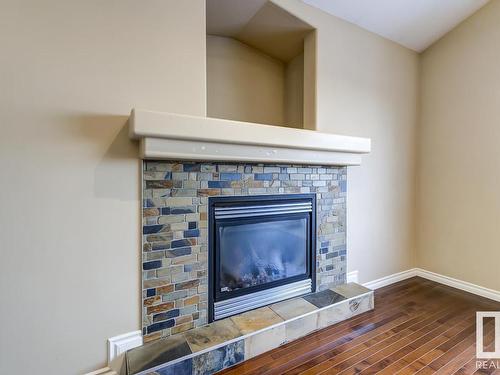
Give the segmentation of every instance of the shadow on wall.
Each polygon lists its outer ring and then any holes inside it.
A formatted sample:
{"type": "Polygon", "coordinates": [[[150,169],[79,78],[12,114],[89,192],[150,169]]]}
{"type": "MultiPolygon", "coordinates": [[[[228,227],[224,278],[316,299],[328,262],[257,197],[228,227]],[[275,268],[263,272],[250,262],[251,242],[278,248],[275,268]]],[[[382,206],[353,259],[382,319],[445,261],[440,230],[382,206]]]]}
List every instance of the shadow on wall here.
{"type": "Polygon", "coordinates": [[[140,178],[141,163],[139,157],[139,147],[138,143],[130,140],[128,134],[128,116],[88,114],[74,116],[70,121],[77,124],[75,134],[94,148],[92,157],[97,157],[94,175],[94,192],[96,198],[113,199],[123,201],[140,201],[140,178]]]}
{"type": "MultiPolygon", "coordinates": [[[[142,162],[139,156],[139,144],[129,139],[129,131],[128,116],[89,114],[81,114],[64,120],[78,126],[70,127],[72,131],[71,137],[80,139],[85,150],[91,153],[96,162],[94,169],[94,194],[96,198],[120,201],[137,202],[136,216],[140,218],[142,207],[141,194],[142,186],[141,177],[142,162]]],[[[142,282],[140,276],[142,271],[141,256],[142,240],[138,235],[137,250],[139,267],[137,271],[138,289],[142,290],[142,282]]],[[[120,355],[107,365],[118,371],[123,366],[123,355],[120,355]]],[[[142,225],[139,219],[137,228],[137,233],[142,233],[142,225]]],[[[137,294],[138,306],[142,305],[142,294],[137,294]]],[[[141,327],[141,313],[136,326],[141,327]]]]}

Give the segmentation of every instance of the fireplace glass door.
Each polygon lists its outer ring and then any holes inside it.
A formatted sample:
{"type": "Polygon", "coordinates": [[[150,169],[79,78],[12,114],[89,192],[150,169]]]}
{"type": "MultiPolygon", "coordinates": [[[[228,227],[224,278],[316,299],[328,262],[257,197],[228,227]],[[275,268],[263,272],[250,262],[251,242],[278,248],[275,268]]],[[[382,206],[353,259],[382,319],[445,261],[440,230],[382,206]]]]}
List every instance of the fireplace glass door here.
{"type": "Polygon", "coordinates": [[[233,219],[217,222],[217,232],[219,249],[218,280],[221,293],[235,291],[242,289],[262,286],[282,280],[299,277],[307,274],[307,267],[308,217],[303,214],[291,214],[284,217],[252,218],[233,219]]]}
{"type": "MultiPolygon", "coordinates": [[[[244,310],[264,305],[268,302],[272,302],[306,292],[310,292],[313,287],[314,249],[314,195],[284,195],[282,196],[240,197],[221,197],[211,198],[209,207],[210,221],[210,257],[211,269],[209,277],[210,300],[215,306],[215,316],[218,308],[225,311],[222,317],[228,316],[248,305],[244,310]],[[228,307],[233,301],[235,306],[228,307]]],[[[213,313],[214,309],[208,311],[213,313]]]]}

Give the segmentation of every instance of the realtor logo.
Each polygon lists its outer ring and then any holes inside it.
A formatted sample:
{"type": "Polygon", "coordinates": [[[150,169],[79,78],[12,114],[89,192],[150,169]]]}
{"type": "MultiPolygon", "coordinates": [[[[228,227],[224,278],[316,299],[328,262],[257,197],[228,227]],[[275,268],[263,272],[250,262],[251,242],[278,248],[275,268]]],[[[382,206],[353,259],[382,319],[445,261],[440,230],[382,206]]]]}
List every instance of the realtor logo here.
{"type": "Polygon", "coordinates": [[[482,359],[500,359],[500,312],[486,311],[488,312],[476,312],[476,357],[482,359]],[[484,318],[494,318],[494,331],[495,329],[494,351],[484,351],[484,318]]]}

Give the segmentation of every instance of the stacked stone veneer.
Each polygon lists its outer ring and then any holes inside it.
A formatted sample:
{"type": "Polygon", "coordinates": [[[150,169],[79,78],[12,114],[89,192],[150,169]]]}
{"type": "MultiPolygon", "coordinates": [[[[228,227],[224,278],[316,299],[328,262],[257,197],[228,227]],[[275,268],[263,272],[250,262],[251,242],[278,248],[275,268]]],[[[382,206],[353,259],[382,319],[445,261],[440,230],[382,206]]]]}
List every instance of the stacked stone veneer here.
{"type": "Polygon", "coordinates": [[[208,297],[208,237],[207,204],[209,196],[317,193],[317,290],[323,290],[329,285],[345,283],[346,274],[346,167],[337,168],[312,166],[180,162],[164,161],[145,161],[143,173],[143,251],[142,258],[143,280],[143,332],[145,341],[149,341],[184,331],[207,323],[208,297]]]}

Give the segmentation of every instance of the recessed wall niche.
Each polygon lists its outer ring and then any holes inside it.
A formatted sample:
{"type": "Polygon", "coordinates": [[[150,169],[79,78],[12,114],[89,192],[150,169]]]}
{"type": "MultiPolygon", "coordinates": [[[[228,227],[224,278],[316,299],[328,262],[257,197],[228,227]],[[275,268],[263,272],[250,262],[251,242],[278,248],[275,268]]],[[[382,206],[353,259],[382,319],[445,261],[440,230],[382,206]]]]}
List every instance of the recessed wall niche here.
{"type": "Polygon", "coordinates": [[[269,1],[263,0],[206,0],[207,34],[207,115],[211,117],[297,128],[316,129],[315,97],[316,87],[316,32],[313,27],[269,1]]]}

